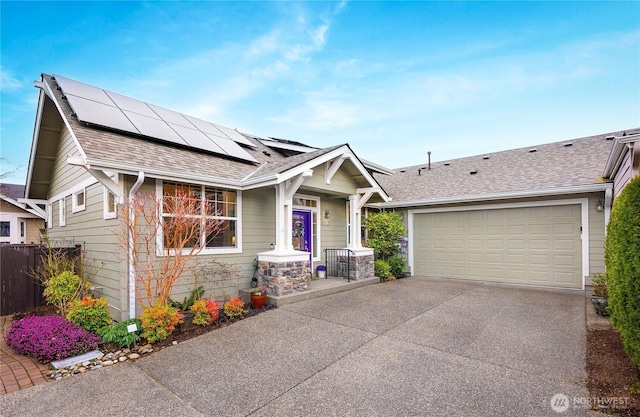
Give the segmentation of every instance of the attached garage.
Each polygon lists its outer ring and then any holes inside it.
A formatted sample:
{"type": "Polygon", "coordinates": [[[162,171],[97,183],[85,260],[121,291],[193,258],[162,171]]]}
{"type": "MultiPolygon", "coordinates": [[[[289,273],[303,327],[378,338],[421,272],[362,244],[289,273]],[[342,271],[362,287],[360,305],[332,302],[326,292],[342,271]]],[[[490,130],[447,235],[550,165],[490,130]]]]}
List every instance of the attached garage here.
{"type": "Polygon", "coordinates": [[[583,270],[588,252],[583,244],[588,238],[582,235],[587,219],[583,219],[583,209],[587,203],[579,200],[529,203],[499,205],[416,210],[409,211],[411,254],[413,275],[486,281],[569,288],[583,288],[583,270]]]}

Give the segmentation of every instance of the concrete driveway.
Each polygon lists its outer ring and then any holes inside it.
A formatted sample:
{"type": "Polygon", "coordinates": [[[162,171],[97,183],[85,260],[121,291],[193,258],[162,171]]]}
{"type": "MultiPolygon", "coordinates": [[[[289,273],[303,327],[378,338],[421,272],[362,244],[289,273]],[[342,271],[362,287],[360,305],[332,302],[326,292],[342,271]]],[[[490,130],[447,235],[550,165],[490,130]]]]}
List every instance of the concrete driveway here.
{"type": "Polygon", "coordinates": [[[585,319],[584,294],[579,291],[538,289],[461,281],[425,279],[413,277],[283,306],[156,353],[148,357],[6,395],[0,396],[0,413],[4,416],[54,415],[77,416],[93,415],[204,416],[545,416],[602,415],[575,405],[589,396],[585,386],[585,319]]]}

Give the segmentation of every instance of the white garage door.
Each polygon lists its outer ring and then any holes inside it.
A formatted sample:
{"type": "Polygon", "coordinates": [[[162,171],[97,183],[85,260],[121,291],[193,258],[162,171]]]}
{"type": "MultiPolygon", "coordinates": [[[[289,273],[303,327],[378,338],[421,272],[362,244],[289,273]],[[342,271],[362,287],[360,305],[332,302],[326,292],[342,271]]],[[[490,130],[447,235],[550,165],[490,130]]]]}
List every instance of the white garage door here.
{"type": "Polygon", "coordinates": [[[581,205],[562,205],[560,206],[530,207],[416,214],[413,221],[414,237],[414,275],[502,282],[561,287],[582,288],[581,259],[581,205]]]}

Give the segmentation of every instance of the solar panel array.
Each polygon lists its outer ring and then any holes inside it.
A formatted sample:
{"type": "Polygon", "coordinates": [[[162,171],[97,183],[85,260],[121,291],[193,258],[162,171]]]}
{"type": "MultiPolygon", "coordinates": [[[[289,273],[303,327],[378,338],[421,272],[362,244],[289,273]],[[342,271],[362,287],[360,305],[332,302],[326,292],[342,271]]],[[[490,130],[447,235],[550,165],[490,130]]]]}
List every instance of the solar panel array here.
{"type": "Polygon", "coordinates": [[[171,143],[252,162],[257,162],[240,144],[251,147],[256,146],[235,130],[192,117],[138,100],[59,76],[55,75],[55,79],[75,114],[80,121],[171,143]]]}

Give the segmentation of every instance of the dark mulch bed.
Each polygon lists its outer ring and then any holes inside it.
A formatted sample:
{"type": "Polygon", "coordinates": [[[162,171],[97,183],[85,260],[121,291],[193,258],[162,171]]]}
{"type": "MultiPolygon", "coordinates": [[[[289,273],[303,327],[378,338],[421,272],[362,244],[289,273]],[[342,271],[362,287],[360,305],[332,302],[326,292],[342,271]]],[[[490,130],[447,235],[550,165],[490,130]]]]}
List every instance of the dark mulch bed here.
{"type": "Polygon", "coordinates": [[[259,310],[253,309],[249,309],[243,317],[230,320],[223,314],[221,312],[217,321],[208,326],[196,326],[192,330],[182,331],[179,329],[171,334],[168,338],[152,345],[155,351],[157,350],[174,344],[175,341],[179,343],[215,330],[228,325],[234,322],[254,316],[268,310],[276,308],[276,307],[269,305],[265,305],[265,307],[259,310]]]}
{"type": "Polygon", "coordinates": [[[591,398],[600,401],[616,398],[620,399],[622,406],[617,409],[600,406],[594,408],[616,416],[627,417],[640,417],[640,393],[630,393],[630,387],[639,380],[640,370],[633,364],[624,350],[619,332],[612,330],[587,331],[587,355],[586,359],[587,385],[591,398]]]}

